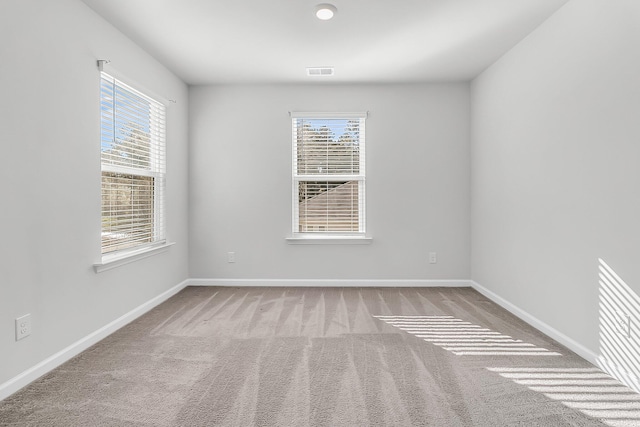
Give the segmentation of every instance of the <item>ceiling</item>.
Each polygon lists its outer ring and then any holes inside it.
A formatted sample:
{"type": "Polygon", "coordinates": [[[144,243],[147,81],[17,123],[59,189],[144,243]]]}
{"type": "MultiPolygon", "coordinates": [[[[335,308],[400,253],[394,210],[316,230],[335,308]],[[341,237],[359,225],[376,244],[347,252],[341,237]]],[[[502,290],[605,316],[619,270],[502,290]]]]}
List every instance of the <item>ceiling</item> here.
{"type": "Polygon", "coordinates": [[[338,12],[331,21],[319,21],[314,14],[315,5],[328,0],[83,0],[84,2],[189,84],[326,82],[341,83],[396,83],[471,80],[526,36],[569,0],[333,0],[338,12]],[[307,77],[306,67],[335,66],[335,76],[307,77]]]}

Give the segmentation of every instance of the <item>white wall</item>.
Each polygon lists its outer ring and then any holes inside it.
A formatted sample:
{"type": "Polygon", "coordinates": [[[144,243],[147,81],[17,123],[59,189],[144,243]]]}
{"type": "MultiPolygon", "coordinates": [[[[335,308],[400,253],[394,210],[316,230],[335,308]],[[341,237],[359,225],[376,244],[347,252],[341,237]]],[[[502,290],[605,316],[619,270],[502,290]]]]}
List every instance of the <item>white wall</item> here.
{"type": "Polygon", "coordinates": [[[469,279],[469,151],[468,146],[469,110],[469,84],[443,84],[439,85],[326,85],[224,86],[192,87],[190,91],[190,232],[190,277],[197,278],[279,279],[469,279]],[[284,238],[291,234],[291,122],[288,111],[370,111],[367,123],[367,233],[373,237],[373,244],[359,246],[304,246],[287,244],[284,238]],[[438,252],[438,264],[429,265],[427,256],[430,251],[438,252]],[[228,264],[227,251],[236,251],[236,263],[228,264]]]}
{"type": "MultiPolygon", "coordinates": [[[[482,285],[584,346],[593,353],[616,359],[619,355],[607,353],[607,340],[620,338],[603,321],[603,285],[599,276],[600,258],[610,266],[627,285],[611,303],[631,313],[637,322],[640,282],[640,191],[640,54],[640,2],[633,0],[572,0],[472,83],[472,277],[482,285]]],[[[639,359],[636,330],[632,339],[620,339],[620,349],[639,359]]]]}
{"type": "Polygon", "coordinates": [[[188,91],[186,85],[80,2],[76,0],[3,0],[0,15],[0,188],[1,200],[0,221],[3,225],[0,242],[0,385],[4,382],[186,279],[188,242],[187,221],[187,134],[188,91]],[[169,239],[177,243],[168,252],[99,274],[93,271],[92,264],[100,259],[99,73],[96,67],[96,59],[110,59],[121,73],[143,84],[147,89],[178,101],[168,109],[168,141],[167,190],[169,239]],[[14,318],[31,312],[33,333],[17,343],[14,338],[14,318]]]}

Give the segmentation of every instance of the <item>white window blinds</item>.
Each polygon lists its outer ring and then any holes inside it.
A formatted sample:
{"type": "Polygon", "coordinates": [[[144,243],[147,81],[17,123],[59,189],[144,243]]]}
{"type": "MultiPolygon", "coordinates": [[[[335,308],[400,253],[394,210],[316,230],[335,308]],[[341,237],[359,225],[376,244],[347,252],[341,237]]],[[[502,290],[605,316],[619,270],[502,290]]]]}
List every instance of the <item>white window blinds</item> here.
{"type": "Polygon", "coordinates": [[[366,113],[292,113],[293,161],[293,233],[363,234],[365,230],[365,125],[366,113]]]}
{"type": "Polygon", "coordinates": [[[100,107],[101,113],[102,226],[102,254],[161,243],[165,241],[164,196],[165,180],[165,106],[105,73],[101,73],[100,107]]]}

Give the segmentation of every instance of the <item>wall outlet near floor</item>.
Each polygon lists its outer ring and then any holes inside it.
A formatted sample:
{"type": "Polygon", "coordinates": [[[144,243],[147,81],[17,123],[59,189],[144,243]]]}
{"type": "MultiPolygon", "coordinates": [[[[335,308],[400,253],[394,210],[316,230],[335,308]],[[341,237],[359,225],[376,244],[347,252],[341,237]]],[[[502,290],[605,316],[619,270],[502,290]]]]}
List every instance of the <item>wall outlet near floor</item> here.
{"type": "Polygon", "coordinates": [[[235,252],[229,252],[227,253],[228,263],[235,263],[235,252]]]}
{"type": "Polygon", "coordinates": [[[432,264],[436,264],[437,262],[437,253],[435,252],[430,252],[429,255],[429,263],[432,264]]]}
{"type": "Polygon", "coordinates": [[[631,338],[631,323],[630,314],[620,311],[615,311],[615,322],[619,333],[623,335],[628,338],[631,338]]]}
{"type": "Polygon", "coordinates": [[[16,341],[23,339],[31,334],[31,314],[27,314],[15,319],[15,329],[16,341]]]}

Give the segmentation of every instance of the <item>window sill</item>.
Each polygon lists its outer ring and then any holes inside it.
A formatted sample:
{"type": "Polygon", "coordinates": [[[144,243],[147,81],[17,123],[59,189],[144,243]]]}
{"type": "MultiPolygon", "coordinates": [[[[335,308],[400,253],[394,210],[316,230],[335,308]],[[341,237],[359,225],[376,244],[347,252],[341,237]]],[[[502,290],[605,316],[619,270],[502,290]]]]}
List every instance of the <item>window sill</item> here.
{"type": "Polygon", "coordinates": [[[128,252],[115,255],[107,255],[102,258],[102,262],[94,264],[94,269],[96,273],[99,273],[108,270],[130,263],[164,252],[171,246],[175,244],[175,242],[165,243],[160,245],[129,251],[128,252]]]}
{"type": "Polygon", "coordinates": [[[333,235],[321,236],[323,235],[315,236],[311,236],[305,235],[303,236],[287,237],[286,240],[288,244],[303,245],[362,245],[371,244],[373,239],[371,237],[363,236],[343,236],[333,235]]]}

